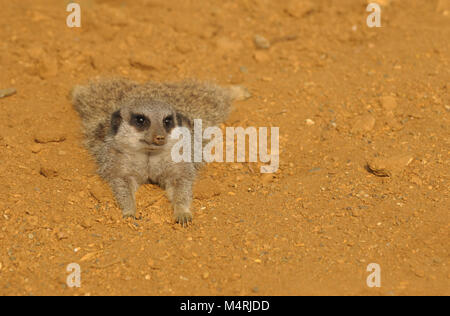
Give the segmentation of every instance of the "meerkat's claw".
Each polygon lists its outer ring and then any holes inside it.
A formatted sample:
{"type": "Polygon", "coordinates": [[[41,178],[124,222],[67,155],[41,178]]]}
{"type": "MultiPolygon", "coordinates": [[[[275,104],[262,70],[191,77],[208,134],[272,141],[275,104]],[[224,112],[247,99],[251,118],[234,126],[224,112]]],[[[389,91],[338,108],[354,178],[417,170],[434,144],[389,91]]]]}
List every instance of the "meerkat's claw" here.
{"type": "Polygon", "coordinates": [[[184,227],[190,226],[188,225],[191,224],[193,219],[193,216],[191,212],[185,212],[183,213],[175,214],[176,220],[176,222],[184,227]]]}
{"type": "Polygon", "coordinates": [[[136,217],[134,213],[123,213],[123,218],[126,219],[130,218],[135,219],[136,219],[136,217]]]}

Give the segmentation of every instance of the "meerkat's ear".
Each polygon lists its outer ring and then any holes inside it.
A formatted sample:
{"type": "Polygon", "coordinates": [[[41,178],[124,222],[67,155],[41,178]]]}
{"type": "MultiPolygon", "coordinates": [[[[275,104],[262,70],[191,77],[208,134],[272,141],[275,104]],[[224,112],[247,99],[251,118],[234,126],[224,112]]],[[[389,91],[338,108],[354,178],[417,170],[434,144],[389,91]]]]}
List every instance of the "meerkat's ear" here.
{"type": "Polygon", "coordinates": [[[191,120],[182,114],[178,112],[176,114],[176,122],[177,126],[186,126],[191,128],[193,127],[192,124],[191,120]]]}
{"type": "Polygon", "coordinates": [[[121,110],[118,110],[112,114],[111,119],[111,130],[114,136],[115,135],[116,135],[122,122],[122,117],[120,111],[121,110]]]}

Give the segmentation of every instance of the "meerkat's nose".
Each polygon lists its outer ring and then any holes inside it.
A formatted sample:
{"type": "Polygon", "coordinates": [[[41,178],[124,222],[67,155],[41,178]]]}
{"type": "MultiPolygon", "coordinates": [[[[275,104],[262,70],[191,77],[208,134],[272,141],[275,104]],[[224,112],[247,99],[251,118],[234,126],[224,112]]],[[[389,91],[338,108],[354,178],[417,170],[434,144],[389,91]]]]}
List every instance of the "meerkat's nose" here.
{"type": "Polygon", "coordinates": [[[157,135],[159,136],[155,136],[153,140],[154,143],[158,145],[164,145],[165,143],[165,136],[163,136],[157,135]]]}

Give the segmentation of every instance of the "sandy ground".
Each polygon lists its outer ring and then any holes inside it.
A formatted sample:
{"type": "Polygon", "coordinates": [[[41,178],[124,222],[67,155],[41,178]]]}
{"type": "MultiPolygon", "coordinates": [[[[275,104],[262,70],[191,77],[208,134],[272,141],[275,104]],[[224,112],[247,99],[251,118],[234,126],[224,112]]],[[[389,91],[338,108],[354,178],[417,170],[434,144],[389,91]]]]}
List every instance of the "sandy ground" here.
{"type": "Polygon", "coordinates": [[[48,0],[2,1],[0,13],[0,89],[15,88],[16,94],[0,99],[0,295],[285,295],[326,294],[379,295],[450,294],[449,250],[450,82],[450,3],[446,0],[382,1],[382,28],[367,28],[366,0],[271,1],[267,0],[170,0],[79,0],[82,11],[82,28],[66,27],[66,1],[48,0]],[[171,207],[162,190],[151,185],[140,188],[137,198],[141,220],[123,220],[107,185],[96,174],[94,161],[83,147],[80,122],[68,98],[71,87],[95,76],[121,75],[142,82],[148,80],[164,81],[185,78],[209,79],[224,85],[238,84],[247,87],[253,96],[236,104],[226,126],[280,127],[280,170],[274,175],[262,176],[257,163],[216,163],[208,165],[201,173],[195,187],[194,200],[195,222],[186,230],[173,223],[171,207]],[[81,265],[82,288],[68,288],[66,266],[72,262],[81,265]],[[370,262],[381,266],[381,288],[369,288],[366,283],[370,262]],[[253,42],[256,34],[270,41],[269,49],[258,49],[253,42]]]}

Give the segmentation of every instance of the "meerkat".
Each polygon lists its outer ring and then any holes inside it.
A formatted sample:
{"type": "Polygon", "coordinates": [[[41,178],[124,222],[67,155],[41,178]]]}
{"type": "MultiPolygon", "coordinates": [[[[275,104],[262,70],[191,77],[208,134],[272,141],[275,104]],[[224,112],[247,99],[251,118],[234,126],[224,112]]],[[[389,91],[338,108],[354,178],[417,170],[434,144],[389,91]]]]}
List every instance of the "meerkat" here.
{"type": "Polygon", "coordinates": [[[76,110],[81,117],[86,146],[96,159],[100,176],[108,182],[121,209],[124,217],[135,217],[136,213],[135,193],[141,185],[150,183],[158,185],[165,190],[174,210],[174,216],[177,223],[186,226],[193,220],[191,209],[193,183],[202,163],[194,162],[172,162],[171,151],[175,141],[170,135],[171,131],[178,126],[188,127],[192,134],[192,123],[194,119],[201,119],[204,127],[215,126],[225,121],[229,114],[231,104],[234,98],[231,90],[209,83],[194,81],[187,81],[175,83],[159,83],[151,82],[139,84],[126,79],[119,78],[93,81],[84,86],[76,86],[72,91],[72,101],[76,110]]]}

